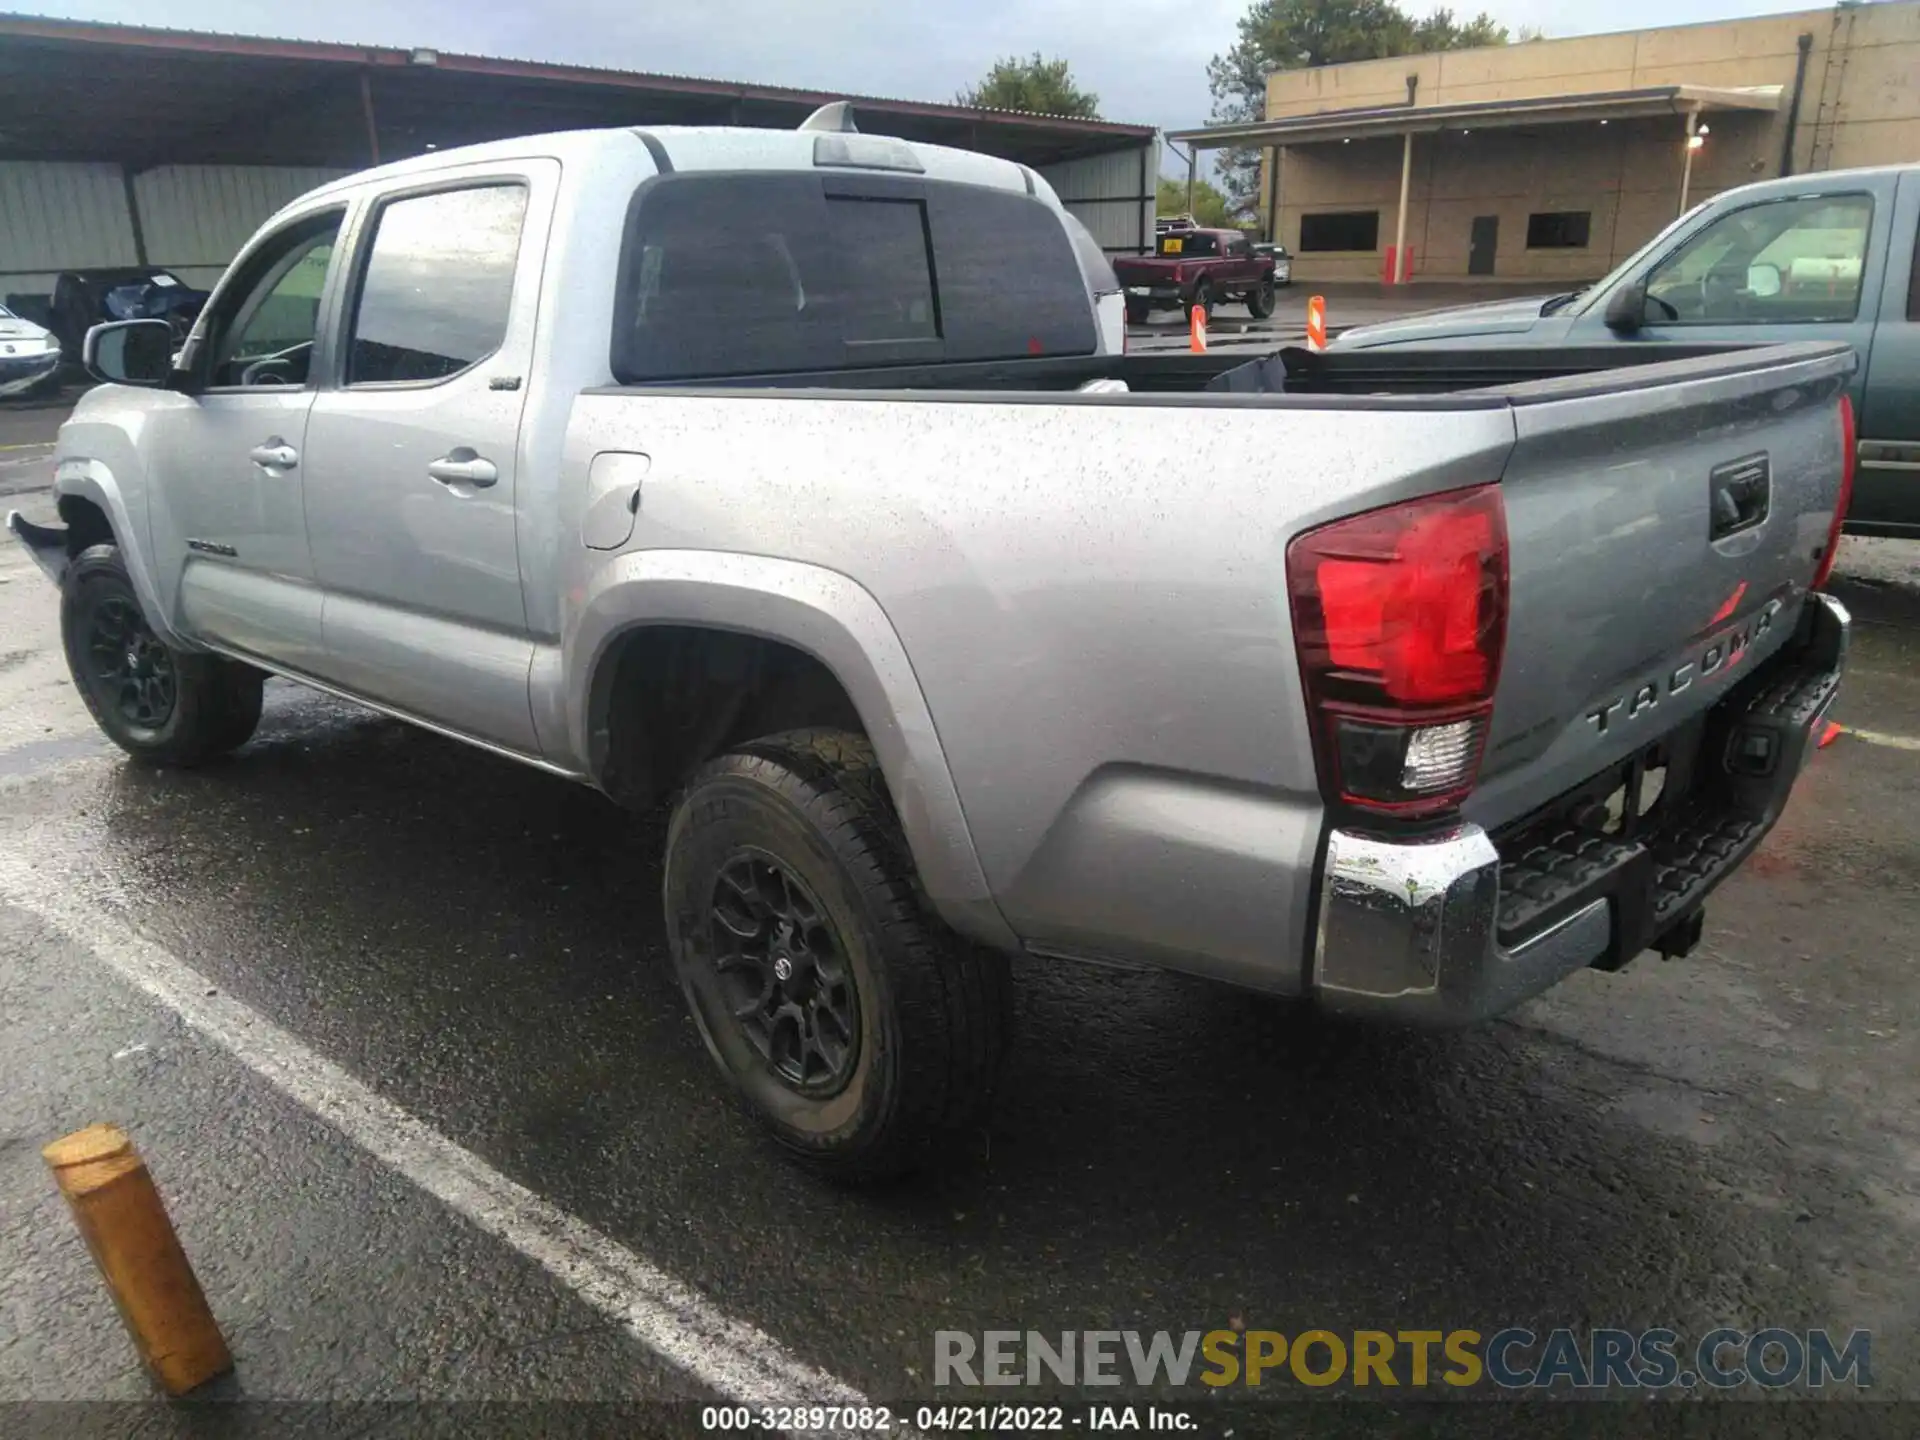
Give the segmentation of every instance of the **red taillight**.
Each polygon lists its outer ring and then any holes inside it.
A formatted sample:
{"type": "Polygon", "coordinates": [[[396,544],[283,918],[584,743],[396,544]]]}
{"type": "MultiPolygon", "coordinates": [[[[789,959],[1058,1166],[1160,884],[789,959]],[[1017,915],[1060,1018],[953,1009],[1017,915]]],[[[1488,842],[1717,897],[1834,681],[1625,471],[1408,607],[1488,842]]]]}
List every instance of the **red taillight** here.
{"type": "Polygon", "coordinates": [[[1810,587],[1816,590],[1823,588],[1834,567],[1839,549],[1844,521],[1849,508],[1857,463],[1857,433],[1855,413],[1850,394],[1842,393],[1839,402],[1842,448],[1842,462],[1841,477],[1834,515],[1826,545],[1810,587]]]}
{"type": "Polygon", "coordinates": [[[1297,537],[1287,548],[1287,573],[1297,645],[1323,776],[1330,792],[1353,805],[1404,815],[1430,814],[1457,805],[1475,786],[1500,667],[1507,607],[1508,545],[1500,488],[1489,485],[1414,500],[1329,524],[1297,537]]]}

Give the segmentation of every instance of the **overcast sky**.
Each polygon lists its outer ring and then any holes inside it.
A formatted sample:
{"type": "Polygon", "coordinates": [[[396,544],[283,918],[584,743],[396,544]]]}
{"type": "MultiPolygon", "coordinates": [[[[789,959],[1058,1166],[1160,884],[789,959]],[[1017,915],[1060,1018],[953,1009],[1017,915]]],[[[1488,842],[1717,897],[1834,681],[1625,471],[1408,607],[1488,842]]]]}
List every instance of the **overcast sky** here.
{"type": "MultiPolygon", "coordinates": [[[[319,0],[15,0],[5,7],[65,17],[248,34],[436,49],[940,101],[981,77],[998,55],[1041,53],[1068,59],[1079,82],[1099,94],[1103,117],[1175,129],[1203,124],[1211,107],[1204,70],[1209,57],[1231,46],[1246,0],[552,0],[510,5],[494,0],[319,0]]],[[[1484,7],[1508,27],[1535,26],[1556,37],[1814,8],[1814,4],[1777,0],[1496,0],[1484,7]]],[[[1462,17],[1483,7],[1463,2],[1452,7],[1462,17]]],[[[1413,0],[1408,9],[1423,14],[1435,7],[1413,0]]]]}

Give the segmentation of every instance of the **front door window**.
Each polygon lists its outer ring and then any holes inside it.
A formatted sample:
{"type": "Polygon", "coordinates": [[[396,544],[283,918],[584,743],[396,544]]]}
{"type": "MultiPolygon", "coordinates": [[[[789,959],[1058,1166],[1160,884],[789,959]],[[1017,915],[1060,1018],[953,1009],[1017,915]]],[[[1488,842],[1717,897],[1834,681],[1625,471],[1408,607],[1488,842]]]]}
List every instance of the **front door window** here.
{"type": "Polygon", "coordinates": [[[222,297],[218,311],[211,318],[206,339],[213,353],[205,375],[211,389],[245,389],[306,386],[318,331],[321,296],[345,212],[333,211],[296,221],[249,257],[243,283],[222,297]]]}
{"type": "Polygon", "coordinates": [[[1729,213],[1704,228],[1654,269],[1648,278],[1646,323],[1657,325],[1707,325],[1737,323],[1804,324],[1851,322],[1857,315],[1872,214],[1872,199],[1864,194],[1794,198],[1757,204],[1729,213]]]}

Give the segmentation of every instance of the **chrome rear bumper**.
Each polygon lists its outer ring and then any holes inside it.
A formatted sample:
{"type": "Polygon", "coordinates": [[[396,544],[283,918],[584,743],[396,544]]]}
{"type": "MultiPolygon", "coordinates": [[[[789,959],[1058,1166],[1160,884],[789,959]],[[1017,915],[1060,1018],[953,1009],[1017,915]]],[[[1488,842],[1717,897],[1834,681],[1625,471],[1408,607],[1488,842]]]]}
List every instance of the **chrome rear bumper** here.
{"type": "Polygon", "coordinates": [[[1850,620],[1844,606],[1824,594],[1813,594],[1804,609],[1798,641],[1723,699],[1701,744],[1700,769],[1725,756],[1703,799],[1662,830],[1634,840],[1577,834],[1570,849],[1565,834],[1500,842],[1472,823],[1422,838],[1381,837],[1335,828],[1330,837],[1320,890],[1312,973],[1317,999],[1330,1010],[1431,1027],[1457,1026],[1493,1015],[1591,965],[1614,968],[1693,922],[1706,895],[1744,861],[1777,820],[1802,767],[1814,751],[1843,669],[1850,620]],[[1733,764],[1736,743],[1764,734],[1770,759],[1764,775],[1733,764]],[[1503,913],[1503,863],[1516,890],[1503,913]],[[1543,867],[1551,896],[1539,899],[1543,867]],[[1523,877],[1532,893],[1518,892],[1523,877]]]}

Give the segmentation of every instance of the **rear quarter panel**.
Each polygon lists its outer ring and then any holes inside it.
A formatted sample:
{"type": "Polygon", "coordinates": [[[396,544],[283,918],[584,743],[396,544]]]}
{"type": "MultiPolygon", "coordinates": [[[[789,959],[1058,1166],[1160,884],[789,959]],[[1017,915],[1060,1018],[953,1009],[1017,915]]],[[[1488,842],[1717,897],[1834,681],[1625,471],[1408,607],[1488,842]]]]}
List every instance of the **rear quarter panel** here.
{"type": "Polygon", "coordinates": [[[1279,991],[1299,986],[1322,812],[1293,651],[1284,580],[1285,545],[1294,534],[1339,512],[1497,477],[1512,439],[1506,409],[1382,409],[1237,398],[1035,397],[1030,401],[818,392],[699,394],[648,392],[590,394],[576,404],[565,485],[576,494],[593,452],[642,448],[652,459],[630,548],[777,556],[848,576],[876,599],[901,640],[932,716],[982,869],[1008,922],[1033,947],[1196,970],[1279,991]]]}

